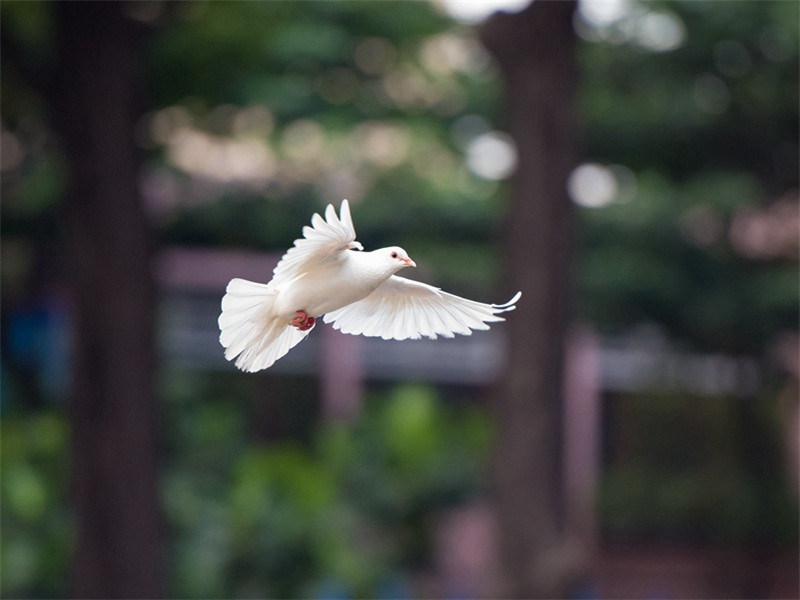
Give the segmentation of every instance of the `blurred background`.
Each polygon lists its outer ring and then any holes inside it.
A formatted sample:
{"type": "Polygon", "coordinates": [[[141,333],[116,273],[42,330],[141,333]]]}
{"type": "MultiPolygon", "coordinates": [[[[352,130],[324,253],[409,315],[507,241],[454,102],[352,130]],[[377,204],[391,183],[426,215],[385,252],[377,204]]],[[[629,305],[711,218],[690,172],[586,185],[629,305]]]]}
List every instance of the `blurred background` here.
{"type": "Polygon", "coordinates": [[[789,598],[798,596],[798,12],[797,2],[605,1],[262,2],[3,2],[0,167],[2,174],[2,387],[0,588],[4,597],[432,598],[533,597],[789,598]],[[392,342],[341,335],[324,326],[268,371],[243,375],[223,359],[216,322],[225,285],[232,276],[267,282],[273,266],[315,212],[346,197],[351,201],[358,238],[367,249],[400,243],[420,265],[410,276],[478,300],[501,303],[521,288],[519,309],[491,331],[451,340],[392,342]]]}

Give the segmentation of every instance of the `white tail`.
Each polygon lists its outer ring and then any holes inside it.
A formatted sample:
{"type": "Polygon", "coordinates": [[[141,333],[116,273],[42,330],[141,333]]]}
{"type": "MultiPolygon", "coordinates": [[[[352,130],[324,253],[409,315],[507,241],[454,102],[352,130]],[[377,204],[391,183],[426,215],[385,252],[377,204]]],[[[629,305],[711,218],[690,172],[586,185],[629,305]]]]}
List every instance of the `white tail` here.
{"type": "Polygon", "coordinates": [[[276,291],[267,285],[236,278],[230,281],[221,305],[222,312],[218,320],[220,331],[220,343],[225,349],[225,359],[231,360],[238,356],[235,365],[243,371],[253,372],[268,368],[306,337],[312,329],[302,331],[290,325],[276,316],[273,307],[276,291]]]}

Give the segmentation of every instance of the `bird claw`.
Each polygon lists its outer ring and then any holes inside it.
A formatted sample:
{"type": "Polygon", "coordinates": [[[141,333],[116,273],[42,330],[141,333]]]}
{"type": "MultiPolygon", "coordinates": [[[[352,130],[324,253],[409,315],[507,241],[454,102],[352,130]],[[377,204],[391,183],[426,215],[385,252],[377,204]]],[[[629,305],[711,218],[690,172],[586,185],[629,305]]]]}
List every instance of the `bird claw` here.
{"type": "Polygon", "coordinates": [[[299,315],[295,317],[290,321],[290,325],[295,327],[301,331],[306,331],[310,329],[314,326],[316,318],[310,316],[303,310],[299,310],[295,312],[299,315]]]}

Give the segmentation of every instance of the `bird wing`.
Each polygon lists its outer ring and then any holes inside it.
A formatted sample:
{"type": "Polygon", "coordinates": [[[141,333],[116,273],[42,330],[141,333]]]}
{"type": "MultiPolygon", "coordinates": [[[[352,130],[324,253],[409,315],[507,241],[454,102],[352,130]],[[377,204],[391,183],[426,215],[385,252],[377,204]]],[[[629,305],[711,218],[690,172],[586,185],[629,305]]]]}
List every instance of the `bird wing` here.
{"type": "Polygon", "coordinates": [[[344,258],[343,252],[350,249],[362,249],[361,244],[355,241],[356,237],[348,201],[343,199],[340,209],[340,216],[336,215],[335,208],[330,204],[326,207],[324,220],[317,212],[311,218],[312,226],[303,227],[303,237],[295,240],[294,245],[283,256],[273,272],[273,283],[278,284],[294,279],[305,271],[319,267],[327,262],[334,263],[344,258]]]}
{"type": "Polygon", "coordinates": [[[470,335],[472,331],[489,329],[488,322],[504,321],[498,314],[513,310],[522,293],[517,293],[509,302],[500,305],[481,303],[450,294],[432,286],[392,275],[366,298],[325,315],[324,321],[344,333],[389,339],[420,339],[423,335],[434,340],[439,335],[450,338],[455,334],[470,335]]]}

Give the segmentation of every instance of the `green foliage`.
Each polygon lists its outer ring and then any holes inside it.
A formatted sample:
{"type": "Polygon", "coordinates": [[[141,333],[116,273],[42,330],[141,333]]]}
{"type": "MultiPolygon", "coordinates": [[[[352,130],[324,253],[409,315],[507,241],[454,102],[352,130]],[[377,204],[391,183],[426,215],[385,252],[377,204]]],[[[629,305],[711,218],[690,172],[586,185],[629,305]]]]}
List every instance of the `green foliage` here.
{"type": "Polygon", "coordinates": [[[747,399],[719,398],[692,399],[650,395],[617,399],[614,403],[614,419],[611,424],[609,458],[613,466],[605,473],[600,490],[599,513],[604,533],[610,539],[623,540],[652,539],[737,545],[769,544],[789,548],[796,547],[798,526],[797,504],[787,480],[788,468],[781,456],[781,425],[775,417],[777,412],[772,398],[747,399]]]}
{"type": "MultiPolygon", "coordinates": [[[[165,243],[284,250],[313,211],[346,196],[356,205],[356,225],[366,247],[401,242],[430,273],[420,273],[457,292],[486,295],[501,271],[496,250],[502,211],[498,182],[481,179],[465,166],[466,147],[459,119],[467,114],[491,129],[498,120],[499,78],[473,35],[423,2],[207,2],[133,6],[130,13],[151,28],[143,46],[141,69],[148,86],[148,108],[137,128],[137,140],[148,150],[149,167],[178,191],[177,205],[161,214],[159,237],[165,243]],[[244,141],[264,152],[264,183],[230,181],[230,169],[215,162],[194,167],[175,158],[181,131],[202,135],[212,149],[244,141]],[[166,113],[183,115],[165,130],[166,113]]],[[[623,331],[642,321],[656,321],[682,342],[707,351],[762,353],[777,331],[798,328],[798,301],[791,282],[797,259],[743,257],[729,241],[732,223],[743,207],[765,208],[797,184],[797,4],[792,2],[724,3],[656,1],[632,6],[609,40],[579,43],[582,79],[578,100],[588,159],[627,168],[633,186],[624,201],[596,210],[579,210],[576,278],[579,315],[606,331],[623,331]],[[672,15],[685,31],[682,44],[668,52],[653,52],[622,40],[647,10],[672,15]],[[693,240],[692,226],[710,220],[719,231],[711,242],[693,240]]],[[[24,84],[14,64],[3,70],[4,126],[18,138],[26,152],[22,165],[4,178],[3,232],[52,238],[63,179],[57,148],[43,131],[48,111],[37,92],[24,84]]],[[[10,3],[3,6],[5,35],[24,41],[42,72],[53,68],[50,13],[43,4],[10,3]]]]}
{"type": "Polygon", "coordinates": [[[664,10],[678,17],[687,31],[682,46],[667,53],[650,53],[631,46],[606,43],[588,43],[581,48],[582,73],[586,80],[581,89],[581,107],[585,118],[587,143],[592,155],[607,157],[636,171],[657,165],[679,181],[706,169],[751,172],[757,169],[761,177],[782,187],[796,182],[796,173],[760,170],[772,161],[777,141],[795,141],[798,122],[797,110],[798,10],[796,3],[781,2],[746,3],[725,2],[649,2],[642,5],[649,9],[664,10]],[[698,100],[704,76],[712,76],[726,101],[717,106],[707,106],[698,100]],[[643,146],[642,139],[652,140],[643,146]]]}
{"type": "Polygon", "coordinates": [[[68,430],[64,416],[53,411],[23,415],[4,415],[0,427],[0,512],[3,528],[3,542],[0,548],[0,579],[3,597],[58,597],[64,595],[69,565],[71,536],[71,524],[66,505],[68,466],[68,430]]]}
{"type": "Polygon", "coordinates": [[[603,208],[580,211],[577,273],[579,312],[605,331],[623,331],[636,322],[651,321],[663,325],[673,337],[702,350],[761,354],[780,330],[798,331],[798,297],[796,288],[797,250],[781,256],[746,257],[736,243],[734,228],[748,209],[766,211],[797,186],[798,132],[798,4],[782,2],[649,2],[633,8],[613,32],[614,43],[591,42],[580,45],[583,82],[579,99],[585,130],[587,154],[594,161],[631,169],[626,196],[603,208]],[[621,41],[641,10],[666,11],[685,27],[684,43],[669,52],[653,53],[621,41]]]}
{"type": "Polygon", "coordinates": [[[163,498],[171,529],[173,574],[172,591],[179,596],[309,597],[332,585],[358,596],[374,596],[406,569],[430,561],[429,522],[438,512],[480,494],[485,459],[491,438],[485,414],[475,410],[446,408],[428,386],[401,386],[370,398],[361,417],[352,424],[322,423],[311,448],[289,441],[262,443],[248,441],[241,406],[232,401],[241,391],[212,398],[190,396],[192,386],[174,397],[174,450],[170,455],[164,479],[163,498]]]}
{"type": "MultiPolygon", "coordinates": [[[[502,270],[497,250],[503,207],[503,184],[479,178],[467,168],[461,117],[471,114],[491,130],[499,125],[500,80],[472,34],[449,21],[426,2],[131,2],[130,13],[147,27],[141,59],[144,107],[135,135],[148,163],[142,179],[173,203],[154,204],[159,243],[285,250],[313,211],[344,196],[352,199],[360,239],[368,248],[400,242],[414,255],[426,280],[467,295],[486,294],[502,270]],[[263,158],[263,179],[238,181],[218,161],[242,143],[263,158]],[[200,166],[175,159],[186,132],[196,135],[187,146],[220,151],[200,166]]],[[[683,346],[711,352],[765,356],[779,331],[798,331],[797,257],[745,257],[733,242],[733,224],[748,210],[765,210],[797,185],[798,3],[785,1],[715,2],[653,1],[631,9],[664,10],[677,17],[686,29],[683,45],[657,54],[621,41],[582,41],[579,109],[587,160],[624,167],[633,186],[607,207],[578,210],[576,280],[578,315],[604,332],[623,332],[640,322],[657,322],[683,346]]],[[[399,571],[429,559],[429,521],[442,509],[481,493],[491,430],[482,411],[449,408],[428,386],[404,385],[372,396],[356,423],[316,425],[313,383],[285,377],[264,392],[252,377],[165,375],[163,504],[168,527],[170,594],[182,597],[305,597],[331,590],[372,597],[399,571]],[[270,395],[288,397],[276,440],[260,431],[274,425],[270,395]]],[[[752,413],[739,400],[646,396],[612,411],[612,467],[603,483],[600,508],[606,533],[625,539],[650,536],[731,543],[796,543],[797,508],[780,473],[774,405],[764,399],[752,413]]],[[[25,73],[53,74],[52,2],[1,2],[3,36],[25,50],[23,62],[4,50],[2,72],[3,137],[2,218],[4,299],[23,297],[41,276],[49,286],[65,257],[50,247],[59,236],[59,209],[66,174],[51,124],[52,107],[25,73]]],[[[0,578],[4,597],[59,597],[65,594],[72,531],[67,509],[68,429],[64,415],[51,409],[2,417],[0,578]]],[[[3,391],[18,389],[4,368],[3,391]]]]}
{"type": "MultiPolygon", "coordinates": [[[[173,597],[310,597],[336,588],[356,597],[376,597],[404,579],[409,569],[427,565],[431,559],[430,523],[444,510],[481,495],[491,432],[483,410],[445,406],[431,387],[419,385],[398,386],[383,393],[372,393],[362,415],[351,424],[322,423],[311,447],[290,440],[269,442],[253,439],[246,407],[254,389],[231,382],[172,374],[167,379],[164,412],[165,440],[161,494],[167,530],[169,589],[173,597]]],[[[5,415],[2,422],[2,563],[2,593],[4,597],[62,597],[67,591],[71,537],[67,477],[68,436],[65,416],[53,410],[33,414],[5,415]]]]}
{"type": "Polygon", "coordinates": [[[742,207],[755,204],[762,195],[754,178],[745,174],[704,172],[682,185],[674,185],[652,170],[639,177],[639,195],[633,201],[581,213],[581,245],[584,249],[579,264],[580,310],[605,331],[619,331],[634,322],[651,321],[664,325],[674,337],[690,342],[697,349],[758,354],[771,341],[776,331],[798,329],[796,262],[785,259],[775,259],[766,263],[749,260],[737,255],[724,235],[742,207]],[[695,222],[708,228],[712,237],[700,244],[692,239],[695,222]]]}
{"type": "MultiPolygon", "coordinates": [[[[175,106],[184,111],[192,131],[211,133],[216,144],[246,137],[265,149],[276,171],[268,185],[253,188],[233,186],[186,209],[168,213],[160,234],[163,242],[251,247],[281,251],[291,244],[311,211],[347,196],[356,205],[356,224],[361,241],[369,248],[396,242],[414,249],[418,262],[436,270],[442,284],[470,284],[482,291],[497,281],[497,270],[489,244],[497,232],[501,214],[495,210],[496,182],[481,179],[464,166],[464,145],[455,138],[454,125],[463,114],[489,115],[495,111],[499,94],[488,82],[496,78],[488,60],[471,34],[458,28],[427,3],[303,2],[208,2],[190,11],[177,7],[167,13],[169,26],[156,29],[144,57],[153,83],[155,111],[143,120],[143,130],[175,106]],[[251,107],[266,107],[269,123],[262,130],[231,125],[251,107]],[[465,252],[452,252],[455,244],[470,246],[465,252]],[[222,106],[233,118],[218,117],[222,106]]],[[[172,174],[192,180],[197,174],[170,167],[174,138],[169,134],[150,141],[160,156],[157,168],[169,167],[172,174]]]]}
{"type": "Polygon", "coordinates": [[[352,53],[358,40],[367,36],[381,37],[397,44],[404,42],[413,47],[420,39],[443,30],[451,24],[427,4],[409,5],[405,2],[385,2],[378,6],[360,2],[269,2],[249,1],[233,4],[226,2],[200,2],[172,8],[164,23],[165,27],[152,43],[148,55],[157,107],[184,101],[187,96],[196,95],[212,106],[227,102],[245,105],[256,102],[265,102],[282,117],[291,118],[331,109],[315,92],[314,80],[327,68],[344,65],[352,66],[352,53]]]}

